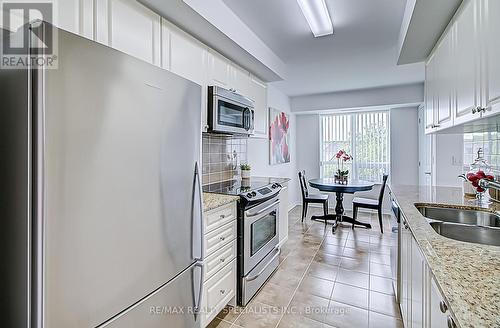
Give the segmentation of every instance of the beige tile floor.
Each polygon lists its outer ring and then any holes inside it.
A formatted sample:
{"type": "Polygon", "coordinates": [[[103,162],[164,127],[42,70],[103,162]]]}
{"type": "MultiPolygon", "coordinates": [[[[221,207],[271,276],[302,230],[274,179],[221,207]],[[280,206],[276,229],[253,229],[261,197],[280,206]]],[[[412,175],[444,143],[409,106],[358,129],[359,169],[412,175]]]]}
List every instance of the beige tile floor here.
{"type": "Polygon", "coordinates": [[[260,327],[265,328],[283,327],[302,328],[326,328],[330,327],[347,328],[381,328],[402,327],[399,310],[393,292],[390,267],[390,249],[395,245],[396,240],[390,230],[389,217],[384,217],[384,226],[385,234],[381,234],[376,213],[360,213],[360,220],[371,223],[373,227],[370,231],[360,227],[352,230],[350,225],[340,226],[333,235],[329,224],[325,229],[324,223],[311,221],[309,216],[322,213],[320,209],[310,208],[308,218],[302,223],[300,217],[301,207],[295,207],[289,214],[289,237],[282,249],[281,262],[279,268],[249,304],[244,308],[226,307],[208,327],[213,328],[243,327],[248,328],[260,327]]]}

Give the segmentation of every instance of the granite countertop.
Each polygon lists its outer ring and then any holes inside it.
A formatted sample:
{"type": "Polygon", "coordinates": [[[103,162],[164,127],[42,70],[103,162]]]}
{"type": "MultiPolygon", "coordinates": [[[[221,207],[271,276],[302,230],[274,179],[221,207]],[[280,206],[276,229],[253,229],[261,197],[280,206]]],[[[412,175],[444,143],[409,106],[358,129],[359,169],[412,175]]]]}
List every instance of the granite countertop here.
{"type": "Polygon", "coordinates": [[[204,192],[203,195],[203,208],[204,212],[209,211],[211,210],[230,203],[239,200],[239,196],[234,196],[219,194],[212,193],[208,193],[204,192]]]}
{"type": "MultiPolygon", "coordinates": [[[[443,237],[435,232],[421,213],[416,209],[415,204],[426,205],[456,207],[470,209],[479,209],[474,199],[465,199],[461,188],[439,187],[397,186],[389,186],[393,196],[397,201],[406,220],[446,300],[455,319],[458,327],[500,327],[500,247],[463,242],[443,237]]],[[[482,210],[494,212],[500,211],[500,204],[494,203],[484,206],[482,210]]]]}

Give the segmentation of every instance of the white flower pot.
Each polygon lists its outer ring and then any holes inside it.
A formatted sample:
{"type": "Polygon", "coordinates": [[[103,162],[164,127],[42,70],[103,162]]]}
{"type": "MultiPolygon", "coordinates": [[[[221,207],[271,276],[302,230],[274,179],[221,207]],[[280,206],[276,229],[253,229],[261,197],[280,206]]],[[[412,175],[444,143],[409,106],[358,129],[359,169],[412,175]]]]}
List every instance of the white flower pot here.
{"type": "Polygon", "coordinates": [[[241,170],[241,178],[244,179],[250,179],[251,174],[251,170],[241,170]]]}

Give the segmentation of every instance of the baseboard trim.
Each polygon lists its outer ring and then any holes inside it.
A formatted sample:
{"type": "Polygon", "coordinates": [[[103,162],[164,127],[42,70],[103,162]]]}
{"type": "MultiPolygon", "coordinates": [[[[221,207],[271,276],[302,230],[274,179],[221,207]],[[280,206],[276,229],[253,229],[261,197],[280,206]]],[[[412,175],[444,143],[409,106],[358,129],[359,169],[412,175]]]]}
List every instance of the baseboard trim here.
{"type": "Polygon", "coordinates": [[[301,202],[296,202],[294,203],[290,202],[289,205],[288,211],[290,211],[294,209],[295,207],[300,206],[301,206],[301,202]]]}

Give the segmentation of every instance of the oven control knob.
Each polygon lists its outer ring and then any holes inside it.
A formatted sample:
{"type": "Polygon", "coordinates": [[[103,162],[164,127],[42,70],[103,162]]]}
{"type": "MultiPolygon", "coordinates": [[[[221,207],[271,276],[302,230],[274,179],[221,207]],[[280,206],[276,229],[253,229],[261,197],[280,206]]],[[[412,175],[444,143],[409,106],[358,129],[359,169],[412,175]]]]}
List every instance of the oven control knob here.
{"type": "Polygon", "coordinates": [[[249,198],[252,198],[253,197],[252,193],[248,193],[246,196],[249,198]]]}
{"type": "Polygon", "coordinates": [[[257,196],[257,194],[254,190],[251,194],[253,196],[257,196]]]}

